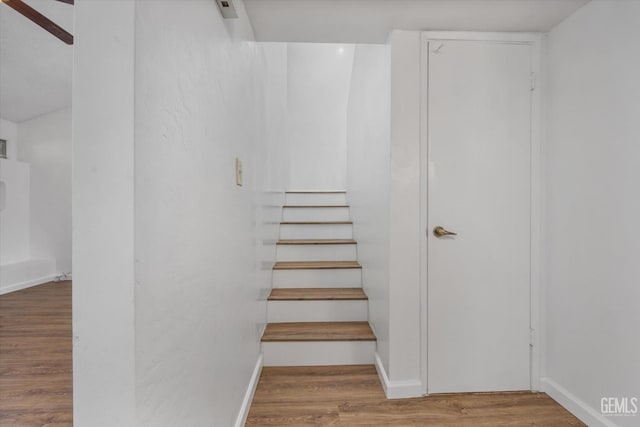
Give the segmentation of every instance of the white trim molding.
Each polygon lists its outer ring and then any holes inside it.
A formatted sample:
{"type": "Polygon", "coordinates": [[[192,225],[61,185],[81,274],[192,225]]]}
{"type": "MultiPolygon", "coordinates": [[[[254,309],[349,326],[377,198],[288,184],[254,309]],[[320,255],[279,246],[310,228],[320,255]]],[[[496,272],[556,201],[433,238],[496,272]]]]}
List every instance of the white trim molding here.
{"type": "Polygon", "coordinates": [[[423,39],[436,40],[476,41],[504,42],[506,43],[525,44],[538,43],[542,33],[532,32],[495,32],[473,31],[421,31],[423,39]]]}
{"type": "Polygon", "coordinates": [[[375,357],[375,366],[379,376],[386,395],[387,399],[397,399],[419,397],[423,396],[422,389],[423,389],[421,381],[417,380],[390,381],[378,354],[376,352],[375,357]]]}
{"type": "Polygon", "coordinates": [[[605,417],[569,391],[549,378],[544,377],[540,379],[541,389],[562,406],[590,427],[617,427],[617,425],[605,417]]]}
{"type": "Polygon", "coordinates": [[[49,275],[38,278],[9,285],[4,287],[0,287],[0,295],[2,295],[13,292],[36,286],[44,284],[49,282],[53,282],[59,274],[52,274],[54,275],[49,275]]]}
{"type": "Polygon", "coordinates": [[[258,358],[253,372],[246,391],[241,407],[233,427],[244,427],[247,419],[253,398],[259,381],[263,366],[263,354],[261,353],[258,358]]]}

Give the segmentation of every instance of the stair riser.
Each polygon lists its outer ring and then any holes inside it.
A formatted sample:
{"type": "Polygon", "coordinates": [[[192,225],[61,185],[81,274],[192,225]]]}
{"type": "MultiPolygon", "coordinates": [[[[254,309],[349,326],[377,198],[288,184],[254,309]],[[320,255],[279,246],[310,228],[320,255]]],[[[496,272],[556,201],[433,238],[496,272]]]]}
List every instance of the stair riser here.
{"type": "Polygon", "coordinates": [[[285,197],[285,205],[292,205],[317,206],[328,205],[347,205],[346,194],[344,193],[287,193],[285,197]]]}
{"type": "Polygon", "coordinates": [[[269,323],[292,322],[322,322],[345,321],[366,321],[368,317],[367,306],[367,300],[358,300],[354,301],[268,301],[267,310],[267,318],[269,323]]]}
{"type": "Polygon", "coordinates": [[[285,206],[283,210],[283,221],[349,221],[349,207],[319,208],[314,207],[312,208],[289,208],[285,206]]]}
{"type": "Polygon", "coordinates": [[[374,341],[324,341],[322,342],[263,342],[262,346],[264,366],[303,366],[336,365],[373,364],[376,345],[374,341]]]}
{"type": "Polygon", "coordinates": [[[354,261],[357,259],[356,244],[346,244],[326,245],[322,245],[277,245],[277,261],[354,261]]]}
{"type": "Polygon", "coordinates": [[[280,224],[280,239],[352,239],[352,224],[280,224]]]}
{"type": "Polygon", "coordinates": [[[273,288],[325,288],[348,287],[362,287],[362,278],[361,269],[313,269],[309,270],[273,270],[273,288]]]}

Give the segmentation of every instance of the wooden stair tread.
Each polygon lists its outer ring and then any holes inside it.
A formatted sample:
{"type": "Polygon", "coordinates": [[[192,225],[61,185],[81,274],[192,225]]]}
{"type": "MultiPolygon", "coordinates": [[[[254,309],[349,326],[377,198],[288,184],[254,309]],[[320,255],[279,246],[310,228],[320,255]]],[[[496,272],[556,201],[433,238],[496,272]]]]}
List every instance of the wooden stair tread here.
{"type": "Polygon", "coordinates": [[[325,244],[329,245],[344,244],[356,244],[356,241],[352,239],[284,239],[277,242],[278,245],[321,245],[325,244]]]}
{"type": "Polygon", "coordinates": [[[294,221],[296,222],[290,221],[284,221],[286,222],[282,222],[279,224],[294,225],[329,225],[350,224],[348,225],[353,224],[352,221],[294,221]]]}
{"type": "Polygon", "coordinates": [[[286,205],[282,207],[285,208],[349,208],[349,205],[286,205]]]}
{"type": "Polygon", "coordinates": [[[369,323],[365,322],[300,322],[278,323],[268,323],[262,337],[263,342],[279,342],[322,341],[375,341],[376,338],[371,329],[369,323]]]}
{"type": "Polygon", "coordinates": [[[363,267],[356,261],[279,261],[281,262],[276,262],[273,268],[275,270],[293,270],[316,269],[359,269],[363,267]]]}
{"type": "Polygon", "coordinates": [[[316,190],[310,191],[303,190],[299,191],[286,191],[286,194],[344,194],[347,192],[343,190],[329,190],[325,191],[321,190],[316,190]]]}
{"type": "Polygon", "coordinates": [[[267,300],[276,301],[310,301],[329,300],[333,301],[348,300],[367,300],[368,298],[361,288],[273,288],[267,300]]]}

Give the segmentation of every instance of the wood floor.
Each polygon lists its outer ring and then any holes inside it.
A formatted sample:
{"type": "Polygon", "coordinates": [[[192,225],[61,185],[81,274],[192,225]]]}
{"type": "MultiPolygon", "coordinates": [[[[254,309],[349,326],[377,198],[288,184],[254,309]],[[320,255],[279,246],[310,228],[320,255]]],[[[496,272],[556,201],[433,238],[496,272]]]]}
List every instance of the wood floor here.
{"type": "Polygon", "coordinates": [[[375,341],[376,338],[368,322],[287,322],[285,323],[269,323],[266,327],[262,338],[262,342],[303,341],[375,341]]]}
{"type": "Polygon", "coordinates": [[[358,243],[352,239],[282,239],[277,242],[278,245],[323,245],[354,244],[358,243]]]}
{"type": "Polygon", "coordinates": [[[316,269],[360,269],[361,265],[355,261],[280,261],[275,263],[273,269],[276,270],[293,270],[316,269]]]}
{"type": "Polygon", "coordinates": [[[290,225],[345,225],[350,225],[354,223],[351,221],[283,221],[279,224],[290,225]]]}
{"type": "Polygon", "coordinates": [[[47,284],[7,294],[0,296],[0,426],[23,427],[59,427],[72,425],[72,348],[71,281],[47,284]]]}
{"type": "Polygon", "coordinates": [[[362,288],[273,288],[270,293],[268,300],[273,301],[306,301],[323,300],[327,301],[352,300],[366,300],[368,299],[362,288]]]}
{"type": "MultiPolygon", "coordinates": [[[[585,426],[546,395],[526,393],[441,395],[424,398],[386,401],[374,366],[358,366],[264,368],[249,414],[247,426],[457,426],[543,426],[554,427],[585,426]]],[[[0,296],[0,426],[23,427],[59,427],[72,425],[72,352],[71,329],[71,281],[44,285],[0,296]]]]}
{"type": "Polygon", "coordinates": [[[408,426],[486,427],[503,426],[545,426],[549,427],[584,426],[582,423],[544,393],[492,393],[437,395],[424,398],[393,400],[387,400],[384,395],[374,365],[356,366],[302,367],[264,367],[250,411],[246,426],[389,426],[397,427],[408,426]]]}

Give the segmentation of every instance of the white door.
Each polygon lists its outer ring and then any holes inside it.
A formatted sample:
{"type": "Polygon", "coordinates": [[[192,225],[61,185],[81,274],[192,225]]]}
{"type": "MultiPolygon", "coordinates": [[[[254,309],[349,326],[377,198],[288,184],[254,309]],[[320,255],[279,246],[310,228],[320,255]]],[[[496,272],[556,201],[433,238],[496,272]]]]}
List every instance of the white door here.
{"type": "Polygon", "coordinates": [[[530,45],[477,41],[431,41],[424,48],[428,57],[428,254],[428,338],[428,393],[518,390],[530,390],[530,295],[531,69],[531,49],[530,45]],[[435,237],[433,230],[439,226],[458,235],[435,237]]]}

